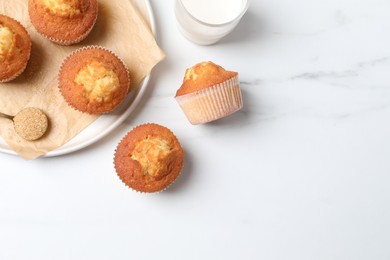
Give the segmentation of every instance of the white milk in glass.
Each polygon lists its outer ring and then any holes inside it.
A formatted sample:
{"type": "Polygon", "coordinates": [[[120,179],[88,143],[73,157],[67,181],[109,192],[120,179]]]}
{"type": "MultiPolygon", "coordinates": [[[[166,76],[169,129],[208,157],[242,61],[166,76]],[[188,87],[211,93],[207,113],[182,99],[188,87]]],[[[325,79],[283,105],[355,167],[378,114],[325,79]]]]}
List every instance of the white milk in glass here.
{"type": "Polygon", "coordinates": [[[229,22],[233,20],[240,14],[241,10],[245,7],[246,1],[240,0],[182,0],[182,3],[188,12],[196,18],[206,23],[215,24],[220,24],[229,22]]]}
{"type": "Polygon", "coordinates": [[[190,40],[196,43],[205,45],[214,43],[232,31],[248,8],[248,0],[176,0],[175,11],[180,31],[190,40]]]}

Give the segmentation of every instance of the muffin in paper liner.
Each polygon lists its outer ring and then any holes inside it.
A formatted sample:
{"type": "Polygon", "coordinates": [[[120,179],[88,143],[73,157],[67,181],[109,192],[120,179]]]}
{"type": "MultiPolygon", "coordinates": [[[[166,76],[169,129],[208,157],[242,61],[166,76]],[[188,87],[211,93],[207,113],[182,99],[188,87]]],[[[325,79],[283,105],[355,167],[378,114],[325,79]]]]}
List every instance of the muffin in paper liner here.
{"type": "Polygon", "coordinates": [[[112,51],[102,46],[91,45],[79,48],[65,58],[59,70],[58,81],[60,91],[66,102],[73,108],[81,112],[89,114],[98,115],[110,112],[120,105],[125,99],[129,91],[130,85],[130,75],[127,67],[123,60],[112,51]]]}
{"type": "Polygon", "coordinates": [[[243,102],[237,73],[224,70],[222,67],[211,62],[203,62],[198,64],[197,64],[191,68],[187,69],[183,85],[178,91],[175,98],[186,116],[190,123],[195,125],[210,122],[227,116],[239,110],[243,107],[243,102]]]}
{"type": "Polygon", "coordinates": [[[59,45],[70,45],[78,43],[85,39],[89,34],[93,28],[97,20],[98,14],[98,4],[97,0],[73,0],[67,1],[57,0],[40,2],[39,0],[28,0],[28,11],[31,22],[38,33],[47,39],[59,45]]]}
{"type": "Polygon", "coordinates": [[[93,23],[89,29],[83,34],[81,35],[77,38],[70,40],[57,39],[43,34],[43,33],[40,32],[40,35],[52,42],[53,42],[59,45],[67,46],[75,44],[80,42],[84,40],[90,33],[94,27],[95,24],[97,19],[97,15],[93,23]]]}
{"type": "Polygon", "coordinates": [[[117,174],[120,179],[126,186],[135,191],[141,193],[155,193],[164,191],[177,179],[181,172],[184,162],[184,153],[177,137],[167,127],[152,123],[147,123],[135,127],[124,136],[117,146],[114,156],[114,166],[117,174]]]}
{"type": "Polygon", "coordinates": [[[21,66],[20,70],[10,77],[2,79],[0,79],[0,83],[5,83],[11,81],[15,79],[23,73],[26,68],[28,63],[27,63],[22,67],[21,66]]]}
{"type": "Polygon", "coordinates": [[[0,83],[8,82],[14,79],[23,73],[27,65],[30,58],[32,45],[31,39],[28,33],[23,25],[18,21],[10,17],[0,14],[0,83]]]}

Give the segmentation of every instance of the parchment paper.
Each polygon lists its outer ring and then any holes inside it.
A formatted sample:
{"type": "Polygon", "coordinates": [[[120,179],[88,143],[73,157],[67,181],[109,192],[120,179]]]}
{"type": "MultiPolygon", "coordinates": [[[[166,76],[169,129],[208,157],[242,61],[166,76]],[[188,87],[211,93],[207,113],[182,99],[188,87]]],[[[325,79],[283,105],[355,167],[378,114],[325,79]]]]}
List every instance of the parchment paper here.
{"type": "Polygon", "coordinates": [[[42,109],[49,117],[50,125],[47,134],[39,140],[31,142],[23,140],[15,133],[12,121],[0,117],[0,134],[11,148],[24,159],[34,159],[65,144],[98,118],[97,117],[78,112],[66,104],[58,89],[57,80],[57,74],[64,58],[79,47],[90,45],[100,45],[108,48],[122,58],[129,68],[131,80],[131,90],[136,89],[144,77],[148,75],[156,64],[164,58],[164,54],[158,46],[148,25],[132,0],[99,0],[99,12],[96,24],[89,36],[79,44],[68,46],[62,46],[52,43],[38,34],[30,22],[28,12],[26,0],[0,0],[0,13],[14,18],[21,22],[26,28],[29,33],[33,43],[30,61],[24,73],[14,80],[7,83],[0,83],[0,111],[7,114],[14,115],[24,107],[36,107],[42,109]]]}

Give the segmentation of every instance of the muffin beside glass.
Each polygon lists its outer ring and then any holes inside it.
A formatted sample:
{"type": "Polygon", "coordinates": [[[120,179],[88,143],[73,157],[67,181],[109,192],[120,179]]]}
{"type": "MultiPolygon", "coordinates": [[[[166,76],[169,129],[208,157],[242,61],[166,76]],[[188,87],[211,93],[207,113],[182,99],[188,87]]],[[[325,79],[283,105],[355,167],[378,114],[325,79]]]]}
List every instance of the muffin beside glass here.
{"type": "Polygon", "coordinates": [[[176,99],[191,124],[200,124],[210,122],[227,116],[241,109],[243,106],[242,96],[237,72],[228,71],[216,64],[210,61],[208,62],[202,62],[197,64],[192,67],[187,69],[184,78],[183,83],[176,93],[176,99]]]}

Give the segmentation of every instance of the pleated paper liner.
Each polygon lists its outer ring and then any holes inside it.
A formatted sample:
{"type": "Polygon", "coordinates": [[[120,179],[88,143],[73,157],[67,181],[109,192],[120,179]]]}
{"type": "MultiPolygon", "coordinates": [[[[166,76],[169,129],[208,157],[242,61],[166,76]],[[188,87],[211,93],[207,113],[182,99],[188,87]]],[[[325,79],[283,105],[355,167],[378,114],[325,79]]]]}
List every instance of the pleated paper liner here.
{"type": "MultiPolygon", "coordinates": [[[[98,15],[98,4],[96,4],[96,14],[93,21],[89,27],[80,35],[76,35],[71,39],[65,39],[57,37],[54,37],[49,35],[40,29],[39,29],[33,24],[34,27],[39,34],[50,41],[55,43],[59,45],[63,45],[66,46],[75,44],[80,42],[84,40],[90,33],[94,27],[96,23],[98,15]]],[[[31,19],[32,15],[29,10],[30,21],[31,19]]],[[[69,32],[64,32],[67,33],[69,32]]]]}
{"type": "MultiPolygon", "coordinates": [[[[29,48],[28,50],[26,62],[13,74],[8,77],[1,79],[0,78],[0,83],[3,83],[11,81],[19,76],[23,73],[26,68],[31,55],[31,52],[32,44],[30,36],[24,26],[18,21],[11,17],[3,15],[6,17],[11,20],[15,23],[19,25],[20,27],[27,35],[29,43],[29,48]]],[[[20,37],[19,35],[18,37],[20,37]]]]}
{"type": "Polygon", "coordinates": [[[191,93],[175,97],[181,108],[190,122],[190,123],[195,125],[210,122],[227,116],[239,110],[243,107],[243,103],[241,91],[237,76],[219,84],[191,93]]]}
{"type": "Polygon", "coordinates": [[[180,175],[184,164],[184,152],[177,137],[173,133],[171,130],[164,126],[151,123],[146,123],[135,127],[125,135],[117,145],[114,156],[114,167],[120,180],[129,188],[135,192],[145,194],[158,193],[164,191],[174,183],[180,175]],[[144,129],[147,127],[153,127],[156,131],[156,127],[161,130],[161,137],[156,137],[159,138],[164,139],[164,135],[169,135],[167,138],[174,142],[171,144],[178,149],[176,154],[173,155],[178,157],[170,171],[163,178],[168,178],[168,180],[160,183],[157,179],[155,183],[142,181],[142,175],[136,176],[134,168],[138,162],[131,158],[130,153],[130,146],[134,146],[133,149],[135,149],[135,145],[131,141],[137,142],[150,135],[153,132],[147,132],[151,129],[144,129]],[[150,184],[158,184],[154,187],[146,187],[150,184]],[[135,182],[133,181],[137,179],[141,179],[141,181],[135,182]]]}

